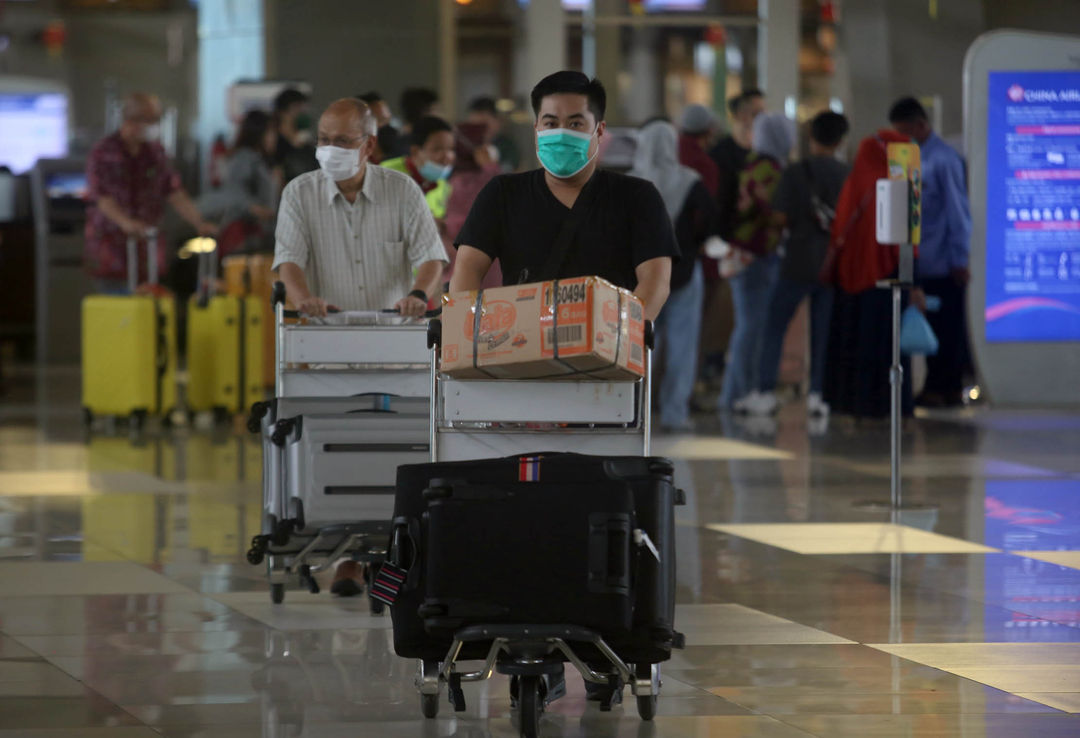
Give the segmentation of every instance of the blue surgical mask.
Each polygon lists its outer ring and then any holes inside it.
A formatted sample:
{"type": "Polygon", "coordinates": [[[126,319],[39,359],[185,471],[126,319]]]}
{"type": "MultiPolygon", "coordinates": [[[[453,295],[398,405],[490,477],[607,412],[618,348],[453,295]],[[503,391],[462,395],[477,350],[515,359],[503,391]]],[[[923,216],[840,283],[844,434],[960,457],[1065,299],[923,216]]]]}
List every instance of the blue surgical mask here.
{"type": "Polygon", "coordinates": [[[453,169],[452,165],[443,166],[431,161],[424,161],[418,168],[420,175],[426,180],[430,182],[439,182],[437,181],[448,179],[453,169]]]}
{"type": "Polygon", "coordinates": [[[570,178],[582,171],[592,160],[588,153],[595,132],[587,133],[561,128],[538,131],[537,136],[537,154],[541,164],[552,176],[562,179],[570,178]]]}

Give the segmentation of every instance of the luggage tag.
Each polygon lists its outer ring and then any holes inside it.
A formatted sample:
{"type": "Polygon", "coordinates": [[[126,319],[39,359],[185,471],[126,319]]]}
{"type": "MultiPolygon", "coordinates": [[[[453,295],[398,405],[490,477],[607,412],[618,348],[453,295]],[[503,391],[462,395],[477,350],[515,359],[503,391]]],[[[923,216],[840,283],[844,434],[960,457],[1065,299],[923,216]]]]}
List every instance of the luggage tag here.
{"type": "Polygon", "coordinates": [[[633,541],[639,547],[643,546],[649,550],[658,563],[662,561],[658,550],[646,532],[639,528],[633,530],[633,541]]]}
{"type": "Polygon", "coordinates": [[[407,571],[389,562],[382,563],[376,576],[370,587],[370,597],[389,606],[393,605],[400,590],[406,579],[407,571]]]}

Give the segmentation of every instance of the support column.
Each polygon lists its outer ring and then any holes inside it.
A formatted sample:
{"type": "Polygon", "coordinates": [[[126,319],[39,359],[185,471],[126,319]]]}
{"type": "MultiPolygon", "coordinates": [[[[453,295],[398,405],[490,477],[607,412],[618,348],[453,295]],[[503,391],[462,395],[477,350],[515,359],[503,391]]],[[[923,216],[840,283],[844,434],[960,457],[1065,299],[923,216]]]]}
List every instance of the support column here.
{"type": "Polygon", "coordinates": [[[758,65],[758,85],[767,94],[770,110],[784,110],[785,101],[789,98],[798,101],[799,89],[798,56],[800,45],[800,0],[758,0],[759,14],[758,65]]]}
{"type": "Polygon", "coordinates": [[[457,40],[456,13],[457,3],[446,0],[438,4],[439,12],[439,97],[443,115],[448,120],[456,120],[457,86],[457,40]]]}
{"type": "Polygon", "coordinates": [[[541,78],[566,67],[566,36],[565,13],[559,0],[530,0],[526,8],[524,17],[525,45],[524,63],[519,80],[519,88],[526,94],[541,78]]]}
{"type": "Polygon", "coordinates": [[[203,160],[201,170],[205,186],[206,164],[213,139],[220,133],[230,140],[235,129],[226,109],[226,92],[232,84],[241,79],[259,79],[264,76],[266,39],[264,25],[263,4],[261,0],[234,0],[228,3],[200,3],[198,9],[198,117],[195,125],[203,160]]]}

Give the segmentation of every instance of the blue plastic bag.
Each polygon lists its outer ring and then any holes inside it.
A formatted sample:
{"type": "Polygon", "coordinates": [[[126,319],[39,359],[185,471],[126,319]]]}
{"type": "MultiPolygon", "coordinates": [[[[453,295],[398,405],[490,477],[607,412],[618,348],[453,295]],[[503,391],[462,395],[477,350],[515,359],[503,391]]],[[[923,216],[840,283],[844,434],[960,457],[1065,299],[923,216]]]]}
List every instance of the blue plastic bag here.
{"type": "Polygon", "coordinates": [[[934,355],[938,352],[939,344],[937,337],[922,312],[915,305],[909,305],[903,313],[901,322],[900,339],[901,352],[906,355],[920,354],[930,356],[934,355]]]}

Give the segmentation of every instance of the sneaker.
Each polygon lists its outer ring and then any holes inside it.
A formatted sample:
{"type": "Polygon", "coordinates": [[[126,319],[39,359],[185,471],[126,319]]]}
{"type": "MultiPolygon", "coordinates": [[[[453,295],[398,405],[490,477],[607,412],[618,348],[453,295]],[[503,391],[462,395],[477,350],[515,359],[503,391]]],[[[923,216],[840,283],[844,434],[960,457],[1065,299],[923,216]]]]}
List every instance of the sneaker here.
{"type": "Polygon", "coordinates": [[[749,407],[756,403],[761,395],[756,389],[748,394],[736,400],[732,404],[732,408],[736,413],[745,414],[749,412],[749,407]]]}
{"type": "Polygon", "coordinates": [[[824,401],[820,393],[809,393],[807,400],[807,408],[808,414],[812,417],[828,417],[830,410],[829,404],[824,401]]]}
{"type": "Polygon", "coordinates": [[[763,416],[770,416],[776,413],[778,406],[778,401],[774,392],[758,392],[756,391],[744,398],[742,411],[748,415],[763,416]]]}

